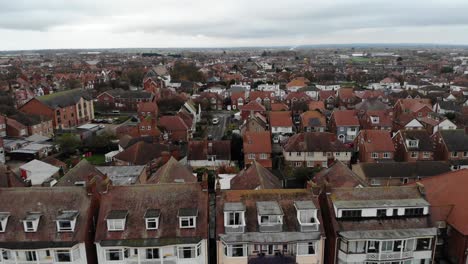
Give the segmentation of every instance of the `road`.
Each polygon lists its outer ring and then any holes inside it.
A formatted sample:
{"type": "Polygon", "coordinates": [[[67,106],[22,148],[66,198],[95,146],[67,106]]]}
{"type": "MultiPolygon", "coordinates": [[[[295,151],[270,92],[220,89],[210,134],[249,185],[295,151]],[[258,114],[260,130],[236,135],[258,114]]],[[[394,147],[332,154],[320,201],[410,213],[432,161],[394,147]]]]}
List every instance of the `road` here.
{"type": "MultiPolygon", "coordinates": [[[[229,123],[229,121],[231,114],[230,112],[221,112],[217,113],[213,113],[212,115],[214,119],[215,117],[219,118],[219,124],[215,125],[209,125],[207,131],[207,135],[211,135],[214,141],[215,140],[221,140],[221,139],[224,135],[226,131],[226,129],[229,123]]],[[[211,119],[210,122],[211,124],[211,119]]]]}

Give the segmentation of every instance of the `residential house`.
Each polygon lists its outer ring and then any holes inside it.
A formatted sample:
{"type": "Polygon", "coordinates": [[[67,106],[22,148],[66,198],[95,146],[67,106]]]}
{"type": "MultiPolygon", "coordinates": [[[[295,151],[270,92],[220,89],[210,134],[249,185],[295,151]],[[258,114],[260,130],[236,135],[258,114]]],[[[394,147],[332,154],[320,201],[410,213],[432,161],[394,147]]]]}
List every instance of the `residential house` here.
{"type": "Polygon", "coordinates": [[[434,154],[435,148],[434,143],[429,134],[426,130],[400,130],[393,136],[393,140],[395,148],[395,161],[403,161],[434,160],[434,154]]]}
{"type": "Polygon", "coordinates": [[[334,90],[330,91],[320,91],[319,94],[319,100],[323,102],[324,102],[325,108],[329,110],[333,110],[337,104],[337,95],[336,91],[332,91],[334,90]]]}
{"type": "Polygon", "coordinates": [[[178,183],[182,184],[189,183],[193,183],[197,182],[197,177],[194,175],[189,167],[176,160],[174,157],[170,157],[170,159],[153,174],[149,178],[147,181],[148,184],[159,184],[178,183]]]}
{"type": "Polygon", "coordinates": [[[338,101],[338,106],[343,109],[354,109],[354,106],[361,100],[355,96],[353,88],[341,88],[337,91],[338,101]]]}
{"type": "Polygon", "coordinates": [[[246,120],[250,115],[258,113],[264,115],[266,115],[266,108],[261,104],[256,101],[251,101],[247,104],[242,106],[239,106],[239,108],[242,120],[246,120]]]}
{"type": "Polygon", "coordinates": [[[149,116],[156,119],[158,118],[159,111],[158,106],[155,101],[151,101],[149,102],[142,102],[138,103],[137,108],[137,115],[141,117],[147,117],[149,116]]]}
{"type": "Polygon", "coordinates": [[[419,181],[424,178],[429,177],[450,171],[450,166],[447,162],[441,161],[425,161],[403,162],[392,162],[368,163],[359,163],[352,166],[353,171],[362,181],[366,182],[367,186],[398,186],[419,181]]]}
{"type": "Polygon", "coordinates": [[[69,129],[88,122],[94,119],[94,109],[92,97],[84,90],[80,89],[73,89],[33,98],[18,109],[23,113],[43,116],[52,119],[54,129],[69,129]]]}
{"type": "Polygon", "coordinates": [[[224,105],[224,99],[221,95],[217,93],[207,92],[203,92],[199,94],[199,96],[194,100],[199,104],[200,104],[202,109],[206,111],[207,110],[222,110],[224,105]]]}
{"type": "Polygon", "coordinates": [[[451,165],[453,170],[468,168],[468,135],[465,129],[457,129],[455,130],[441,130],[436,133],[432,136],[433,141],[436,145],[435,158],[437,160],[441,160],[448,161],[451,165]]]}
{"type": "Polygon", "coordinates": [[[187,159],[188,165],[194,168],[204,168],[206,167],[216,169],[222,167],[230,167],[234,165],[234,163],[231,159],[231,142],[228,140],[204,140],[202,141],[189,141],[188,146],[188,150],[187,159]]]}
{"type": "Polygon", "coordinates": [[[49,137],[53,136],[54,131],[53,130],[53,124],[51,119],[45,116],[41,116],[30,114],[25,114],[20,112],[7,118],[10,122],[10,126],[9,130],[13,137],[17,137],[22,134],[22,130],[25,126],[27,130],[27,135],[39,135],[49,137]],[[13,124],[11,120],[14,120],[22,125],[18,127],[13,124]]]}
{"type": "Polygon", "coordinates": [[[97,102],[107,107],[114,109],[118,109],[128,111],[137,111],[139,103],[144,102],[149,102],[153,101],[154,94],[146,91],[135,91],[125,90],[118,88],[119,89],[114,89],[106,91],[100,94],[96,97],[97,102]]]}
{"type": "Polygon", "coordinates": [[[271,158],[272,148],[271,139],[271,135],[269,131],[259,132],[255,132],[247,131],[243,136],[243,141],[244,163],[246,167],[254,162],[252,161],[256,161],[264,167],[268,168],[272,168],[272,162],[271,158]]]}
{"type": "Polygon", "coordinates": [[[350,163],[352,150],[340,141],[336,139],[336,137],[333,133],[323,132],[305,132],[296,134],[289,138],[283,147],[283,155],[286,164],[292,167],[319,167],[326,168],[336,160],[340,160],[346,164],[350,163]]]}
{"type": "Polygon", "coordinates": [[[7,128],[6,130],[6,117],[2,115],[0,115],[0,138],[5,137],[6,137],[7,133],[6,132],[7,128]]]}
{"type": "Polygon", "coordinates": [[[395,152],[395,148],[391,137],[389,132],[384,130],[361,130],[355,140],[355,145],[358,152],[358,156],[359,162],[382,162],[389,161],[394,159],[395,152]]]}
{"type": "Polygon", "coordinates": [[[438,101],[440,102],[436,102],[433,107],[433,111],[435,112],[443,115],[449,113],[460,113],[462,109],[462,104],[458,102],[454,101],[438,101]]]}
{"type": "Polygon", "coordinates": [[[384,110],[369,110],[359,117],[359,118],[362,130],[363,129],[384,130],[389,132],[392,130],[393,124],[393,113],[392,111],[384,110]]]}
{"type": "Polygon", "coordinates": [[[330,131],[336,134],[338,140],[344,143],[352,143],[356,137],[359,131],[360,127],[359,120],[357,116],[357,112],[354,110],[335,110],[332,114],[330,120],[330,131]]]}
{"type": "Polygon", "coordinates": [[[284,98],[284,100],[288,106],[292,109],[293,106],[299,104],[303,104],[307,105],[311,100],[312,102],[312,98],[304,92],[291,92],[287,94],[286,98],[284,98]]]}
{"type": "Polygon", "coordinates": [[[192,136],[191,123],[187,123],[181,116],[177,115],[173,116],[160,116],[158,123],[162,130],[164,135],[164,139],[168,139],[172,141],[180,141],[187,142],[192,136]]]}
{"type": "Polygon", "coordinates": [[[321,207],[325,210],[323,216],[326,223],[328,246],[327,263],[378,263],[382,260],[398,263],[431,263],[436,247],[437,231],[430,219],[430,210],[431,204],[426,200],[424,188],[420,186],[416,187],[387,187],[339,188],[333,188],[326,193],[326,198],[322,199],[321,207]]]}
{"type": "Polygon", "coordinates": [[[295,78],[288,83],[286,85],[286,89],[291,92],[296,92],[300,89],[309,85],[310,83],[310,82],[307,78],[303,77],[298,77],[296,78],[295,78]]]}
{"type": "Polygon", "coordinates": [[[57,182],[55,178],[59,178],[59,172],[60,168],[56,167],[44,162],[35,159],[20,166],[19,169],[21,177],[25,181],[29,182],[33,186],[47,185],[52,186],[57,182]]]}
{"type": "Polygon", "coordinates": [[[137,143],[133,144],[113,157],[114,163],[119,166],[126,165],[128,166],[133,165],[146,165],[152,162],[160,160],[162,158],[167,161],[172,155],[177,159],[181,158],[182,154],[180,148],[174,145],[169,145],[157,143],[150,143],[143,141],[138,141],[137,143]]]}
{"type": "Polygon", "coordinates": [[[321,210],[317,198],[311,190],[303,189],[286,190],[278,189],[274,190],[241,190],[223,191],[217,196],[216,205],[216,247],[218,259],[218,263],[232,264],[237,263],[251,264],[256,263],[278,263],[291,264],[324,263],[325,234],[322,225],[321,210]]]}
{"type": "Polygon", "coordinates": [[[431,216],[432,220],[438,227],[439,232],[437,249],[440,253],[440,256],[451,263],[460,264],[465,264],[468,260],[468,256],[466,252],[468,241],[468,225],[465,223],[468,216],[468,200],[466,194],[466,187],[468,183],[468,170],[464,170],[454,171],[423,179],[418,183],[424,187],[426,198],[432,206],[431,216]]]}
{"type": "Polygon", "coordinates": [[[282,184],[278,177],[273,174],[273,173],[256,161],[254,160],[250,166],[245,168],[236,175],[230,180],[230,190],[248,190],[271,189],[282,189],[282,184]]]}
{"type": "Polygon", "coordinates": [[[126,186],[111,186],[107,192],[101,196],[101,204],[96,224],[96,233],[95,240],[98,263],[130,262],[140,264],[151,262],[182,263],[190,263],[203,264],[208,263],[208,191],[203,189],[199,183],[188,183],[182,184],[176,183],[174,184],[154,184],[126,186]]]}
{"type": "MultiPolygon", "coordinates": [[[[151,137],[155,139],[158,139],[161,135],[161,131],[159,130],[156,118],[151,115],[147,115],[149,116],[140,116],[139,121],[136,126],[136,134],[140,137],[151,137]]],[[[133,133],[128,133],[131,134],[133,133]]]]}
{"type": "Polygon", "coordinates": [[[24,137],[28,136],[28,128],[26,125],[22,124],[14,119],[12,118],[6,117],[6,134],[10,137],[16,137],[14,138],[20,137],[24,137]]]}
{"type": "Polygon", "coordinates": [[[434,113],[430,113],[427,117],[419,118],[418,120],[430,134],[435,134],[437,131],[442,130],[452,130],[457,129],[457,126],[451,121],[445,117],[434,113]]]}
{"type": "Polygon", "coordinates": [[[0,248],[2,252],[2,263],[67,263],[80,264],[95,263],[93,222],[95,215],[95,204],[86,189],[78,187],[67,187],[57,188],[53,187],[35,188],[4,188],[0,189],[0,233],[0,248]]]}
{"type": "Polygon", "coordinates": [[[235,92],[230,95],[231,101],[231,106],[233,110],[240,109],[240,107],[241,107],[248,103],[248,97],[247,93],[243,92],[235,92]]]}
{"type": "Polygon", "coordinates": [[[300,115],[300,120],[301,124],[300,129],[303,132],[325,132],[326,128],[327,128],[326,117],[320,111],[316,110],[310,110],[305,112],[300,115]]]}
{"type": "Polygon", "coordinates": [[[327,186],[335,188],[342,187],[346,187],[355,188],[360,187],[367,186],[367,184],[349,168],[349,166],[338,160],[332,164],[329,168],[324,168],[319,172],[314,175],[312,180],[316,185],[321,186],[327,186]]]}
{"type": "Polygon", "coordinates": [[[269,125],[267,119],[262,115],[258,113],[249,116],[240,127],[241,133],[241,135],[244,135],[246,131],[257,132],[261,132],[269,130],[269,125]]]}
{"type": "Polygon", "coordinates": [[[261,104],[267,109],[271,109],[271,104],[275,102],[275,99],[276,97],[274,93],[265,91],[250,91],[248,97],[250,102],[251,101],[255,101],[260,104],[261,104]]]}
{"type": "Polygon", "coordinates": [[[0,137],[0,165],[1,165],[5,164],[6,158],[5,160],[5,155],[4,142],[3,138],[0,137]]]}
{"type": "Polygon", "coordinates": [[[107,177],[111,182],[113,186],[120,185],[125,185],[142,184],[146,183],[147,178],[148,178],[146,166],[96,166],[95,169],[107,177]]]}
{"type": "Polygon", "coordinates": [[[430,102],[428,99],[398,99],[393,108],[395,114],[395,118],[399,118],[403,115],[408,115],[414,118],[418,118],[425,117],[430,113],[433,112],[430,102]]]}
{"type": "Polygon", "coordinates": [[[293,131],[293,123],[291,113],[290,111],[273,111],[269,112],[269,120],[271,132],[273,136],[273,137],[278,136],[292,135],[293,131]]]}

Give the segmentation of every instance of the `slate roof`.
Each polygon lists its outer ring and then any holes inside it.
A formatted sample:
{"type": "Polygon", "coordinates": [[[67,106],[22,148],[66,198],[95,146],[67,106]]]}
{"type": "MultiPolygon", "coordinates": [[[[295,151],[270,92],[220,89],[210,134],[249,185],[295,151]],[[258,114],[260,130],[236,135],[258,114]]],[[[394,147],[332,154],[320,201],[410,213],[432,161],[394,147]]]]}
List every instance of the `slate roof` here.
{"type": "Polygon", "coordinates": [[[366,186],[367,184],[362,180],[346,165],[340,161],[337,161],[329,167],[324,169],[319,172],[314,176],[313,181],[319,184],[324,184],[328,183],[330,186],[335,188],[340,187],[349,187],[366,186]]]}
{"type": "Polygon", "coordinates": [[[153,97],[152,93],[145,91],[140,91],[122,90],[124,89],[116,88],[118,89],[114,89],[106,91],[105,93],[107,93],[116,98],[135,99],[149,99],[153,97]]]}
{"type": "Polygon", "coordinates": [[[468,135],[465,131],[464,129],[457,129],[455,130],[441,130],[440,133],[448,149],[448,151],[468,151],[468,135]]]}
{"type": "Polygon", "coordinates": [[[97,223],[95,240],[102,245],[113,246],[156,246],[195,243],[208,238],[208,193],[203,191],[199,183],[186,183],[184,184],[155,184],[124,186],[112,186],[106,194],[102,195],[99,216],[97,223]],[[105,218],[112,210],[126,210],[128,213],[126,220],[125,230],[117,232],[108,232],[105,218]],[[179,228],[179,210],[184,208],[193,208],[198,211],[196,228],[179,228]],[[144,217],[148,209],[156,209],[160,210],[159,226],[157,230],[146,230],[145,220],[144,217]]]}
{"type": "Polygon", "coordinates": [[[54,93],[47,95],[36,97],[36,99],[48,106],[55,109],[74,105],[82,98],[89,101],[93,99],[88,92],[82,89],[71,89],[73,90],[68,90],[54,93]]]}
{"type": "Polygon", "coordinates": [[[31,249],[57,247],[70,247],[79,243],[83,243],[88,235],[91,203],[91,198],[84,188],[76,187],[31,187],[27,188],[1,188],[0,191],[0,212],[9,212],[9,217],[5,232],[0,232],[0,247],[12,249],[31,249]],[[57,232],[56,220],[63,212],[72,210],[78,211],[78,217],[74,232],[57,232]],[[24,232],[23,224],[21,220],[26,218],[29,212],[40,212],[39,226],[36,232],[24,232]]]}
{"type": "Polygon", "coordinates": [[[405,144],[409,151],[413,150],[426,151],[434,151],[434,145],[429,133],[427,130],[401,130],[398,132],[402,134],[403,140],[419,140],[418,147],[411,147],[411,148],[405,143],[405,144]]]}

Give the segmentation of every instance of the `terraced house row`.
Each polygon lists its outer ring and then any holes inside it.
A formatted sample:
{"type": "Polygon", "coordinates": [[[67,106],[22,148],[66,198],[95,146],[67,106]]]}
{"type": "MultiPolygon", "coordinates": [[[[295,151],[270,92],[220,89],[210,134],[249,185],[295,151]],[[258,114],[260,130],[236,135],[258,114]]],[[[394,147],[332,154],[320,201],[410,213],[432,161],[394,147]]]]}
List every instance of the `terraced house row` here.
{"type": "MultiPolygon", "coordinates": [[[[253,188],[216,190],[210,194],[205,176],[202,182],[161,183],[126,186],[114,186],[105,181],[97,183],[92,181],[85,186],[57,187],[0,188],[0,264],[98,263],[115,264],[158,264],[199,263],[240,264],[283,263],[287,264],[330,263],[433,263],[436,255],[450,252],[456,263],[467,263],[463,243],[467,242],[465,210],[458,197],[462,188],[453,187],[458,180],[467,177],[466,170],[461,170],[426,179],[414,185],[383,187],[333,187],[311,183],[305,189],[280,189],[272,185],[260,185],[253,188]],[[438,188],[442,183],[453,188],[455,198],[438,188]]],[[[261,183],[268,180],[265,174],[254,176],[249,172],[245,173],[261,183]]]]}

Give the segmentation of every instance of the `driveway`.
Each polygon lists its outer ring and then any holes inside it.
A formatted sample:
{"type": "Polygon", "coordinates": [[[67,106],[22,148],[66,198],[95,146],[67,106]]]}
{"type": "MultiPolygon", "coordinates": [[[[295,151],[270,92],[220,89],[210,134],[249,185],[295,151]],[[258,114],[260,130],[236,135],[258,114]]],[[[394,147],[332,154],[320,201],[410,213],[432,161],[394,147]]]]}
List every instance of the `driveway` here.
{"type": "MultiPolygon", "coordinates": [[[[221,140],[221,139],[224,135],[226,131],[226,129],[230,122],[229,122],[231,114],[230,112],[221,112],[217,113],[212,113],[213,118],[217,117],[219,119],[219,123],[216,125],[212,125],[212,124],[208,126],[206,135],[211,135],[213,138],[213,140],[221,140]]],[[[211,119],[210,122],[211,124],[211,119]]]]}

